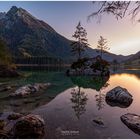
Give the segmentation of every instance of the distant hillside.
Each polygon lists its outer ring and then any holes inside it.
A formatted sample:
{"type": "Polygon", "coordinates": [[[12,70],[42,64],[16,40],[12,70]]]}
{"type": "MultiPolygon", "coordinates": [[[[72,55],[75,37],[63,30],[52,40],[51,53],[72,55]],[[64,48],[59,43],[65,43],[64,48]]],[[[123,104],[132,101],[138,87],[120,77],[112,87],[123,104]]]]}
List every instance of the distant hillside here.
{"type": "Polygon", "coordinates": [[[127,61],[134,61],[138,59],[140,59],[140,51],[138,52],[137,53],[132,55],[127,61]]]}
{"type": "MultiPolygon", "coordinates": [[[[109,52],[107,52],[103,54],[103,58],[108,61],[111,62],[114,60],[117,60],[119,62],[125,61],[129,59],[132,55],[125,56],[121,55],[117,55],[109,52]]],[[[92,52],[89,48],[88,51],[89,56],[94,56],[92,55],[96,56],[100,54],[98,52],[97,54],[97,49],[94,49],[92,52]]]]}
{"type": "MultiPolygon", "coordinates": [[[[75,59],[71,52],[71,41],[59,34],[49,25],[43,21],[39,20],[33,16],[25,10],[21,8],[16,8],[18,7],[14,6],[6,13],[0,13],[0,37],[1,37],[5,40],[6,40],[7,44],[11,51],[14,56],[45,56],[58,57],[64,59],[64,60],[75,59]]],[[[111,54],[112,53],[107,53],[103,56],[105,60],[112,61],[115,59],[120,62],[125,60],[129,58],[131,56],[126,56],[111,54]]],[[[85,55],[86,56],[94,57],[98,55],[98,54],[95,50],[91,48],[87,48],[87,52],[86,50],[85,55]]]]}
{"type": "Polygon", "coordinates": [[[123,65],[134,68],[140,68],[140,51],[138,52],[135,54],[134,54],[128,59],[121,63],[123,64],[123,65]]]}

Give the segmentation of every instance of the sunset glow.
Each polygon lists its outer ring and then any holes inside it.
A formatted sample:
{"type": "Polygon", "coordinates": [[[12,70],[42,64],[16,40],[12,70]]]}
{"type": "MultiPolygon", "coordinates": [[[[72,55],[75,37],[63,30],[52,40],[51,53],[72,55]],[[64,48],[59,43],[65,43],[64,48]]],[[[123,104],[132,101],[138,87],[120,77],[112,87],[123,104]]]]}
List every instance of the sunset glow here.
{"type": "Polygon", "coordinates": [[[110,48],[110,52],[117,54],[121,54],[126,55],[132,54],[138,52],[140,47],[140,42],[139,38],[140,34],[140,29],[139,31],[140,24],[138,23],[132,23],[129,17],[117,21],[113,16],[109,15],[102,18],[101,23],[97,23],[97,19],[92,18],[88,23],[87,18],[87,16],[93,12],[93,11],[97,8],[93,6],[92,2],[71,2],[73,1],[65,2],[67,1],[61,2],[25,2],[27,1],[21,2],[2,2],[1,0],[0,4],[0,8],[2,12],[7,12],[10,8],[10,7],[14,5],[20,7],[21,7],[27,10],[33,15],[39,19],[43,20],[53,27],[56,31],[67,38],[73,40],[72,35],[78,22],[81,21],[81,23],[86,29],[87,30],[89,43],[91,48],[96,48],[98,39],[100,35],[104,36],[108,41],[108,45],[111,49],[110,48]]]}
{"type": "Polygon", "coordinates": [[[0,102],[0,139],[129,139],[140,139],[140,47],[140,1],[92,1],[15,1],[0,1],[0,102]]]}

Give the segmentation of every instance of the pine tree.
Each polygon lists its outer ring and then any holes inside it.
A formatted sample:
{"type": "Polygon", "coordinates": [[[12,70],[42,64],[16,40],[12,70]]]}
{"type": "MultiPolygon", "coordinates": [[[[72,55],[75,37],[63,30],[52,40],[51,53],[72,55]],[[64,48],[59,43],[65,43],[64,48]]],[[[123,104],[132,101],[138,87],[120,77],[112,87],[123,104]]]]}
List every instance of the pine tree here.
{"type": "Polygon", "coordinates": [[[87,38],[87,34],[86,30],[82,27],[80,21],[76,27],[76,30],[73,36],[71,37],[74,37],[76,41],[73,41],[71,45],[72,47],[72,52],[76,55],[78,55],[78,59],[81,59],[82,51],[83,53],[88,46],[89,46],[87,38]]]}
{"type": "Polygon", "coordinates": [[[107,47],[107,40],[101,36],[100,35],[100,39],[98,41],[97,50],[98,48],[97,52],[99,52],[102,59],[103,53],[107,53],[105,52],[111,48],[107,47]]]}

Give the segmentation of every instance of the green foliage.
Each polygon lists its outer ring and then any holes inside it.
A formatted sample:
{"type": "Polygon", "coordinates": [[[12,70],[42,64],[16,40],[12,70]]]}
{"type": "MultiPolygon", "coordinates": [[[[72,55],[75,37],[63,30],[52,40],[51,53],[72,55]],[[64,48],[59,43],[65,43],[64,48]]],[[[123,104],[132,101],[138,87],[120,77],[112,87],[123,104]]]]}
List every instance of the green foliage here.
{"type": "Polygon", "coordinates": [[[74,84],[80,87],[87,88],[96,89],[94,90],[98,91],[102,88],[106,86],[108,86],[107,82],[109,78],[110,77],[101,77],[97,76],[99,77],[96,77],[92,78],[94,77],[84,76],[80,76],[74,77],[75,76],[71,77],[71,79],[73,83],[74,84]]]}
{"type": "Polygon", "coordinates": [[[81,58],[83,59],[79,59],[75,62],[73,62],[73,64],[71,66],[72,69],[78,69],[79,68],[80,69],[85,67],[85,62],[89,59],[85,58],[81,58]]]}
{"type": "Polygon", "coordinates": [[[78,55],[78,59],[81,59],[81,55],[83,51],[84,53],[85,49],[90,45],[86,42],[88,42],[87,39],[87,34],[86,30],[82,27],[80,21],[76,27],[76,30],[73,36],[71,37],[73,37],[77,40],[75,41],[74,41],[71,43],[72,49],[71,51],[76,55],[77,54],[78,55]]]}
{"type": "Polygon", "coordinates": [[[98,70],[101,71],[108,70],[109,65],[110,65],[107,61],[97,57],[95,63],[94,63],[90,66],[94,71],[98,70]]]}
{"type": "Polygon", "coordinates": [[[11,63],[11,56],[9,52],[5,42],[1,39],[0,40],[0,65],[5,65],[9,66],[11,63]]]}

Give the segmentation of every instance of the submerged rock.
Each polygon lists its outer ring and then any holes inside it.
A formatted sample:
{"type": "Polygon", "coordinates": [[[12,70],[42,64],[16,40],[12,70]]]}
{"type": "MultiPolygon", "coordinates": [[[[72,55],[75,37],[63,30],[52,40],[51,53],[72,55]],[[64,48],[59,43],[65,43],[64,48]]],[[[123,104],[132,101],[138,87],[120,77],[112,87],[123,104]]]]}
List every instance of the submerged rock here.
{"type": "Polygon", "coordinates": [[[22,87],[21,87],[15,91],[15,92],[10,95],[11,96],[15,96],[13,97],[18,96],[22,97],[27,96],[31,94],[35,93],[41,90],[42,89],[44,89],[51,85],[50,83],[36,83],[33,85],[29,84],[22,87]]]}
{"type": "Polygon", "coordinates": [[[30,114],[28,115],[23,117],[18,120],[14,126],[14,138],[42,138],[44,135],[45,131],[44,127],[45,129],[44,125],[45,125],[43,118],[42,120],[38,115],[34,115],[30,114]]]}
{"type": "Polygon", "coordinates": [[[127,90],[128,89],[123,88],[119,86],[116,87],[110,91],[108,92],[107,92],[106,96],[106,100],[107,104],[109,104],[111,106],[118,106],[123,108],[128,107],[131,105],[132,101],[133,101],[132,96],[127,90]]]}
{"type": "Polygon", "coordinates": [[[121,116],[121,121],[130,129],[134,132],[140,135],[140,116],[135,114],[128,113],[126,114],[121,116]]]}
{"type": "Polygon", "coordinates": [[[93,122],[99,125],[102,125],[103,127],[104,123],[103,120],[101,118],[97,118],[93,120],[93,122]]]}
{"type": "Polygon", "coordinates": [[[10,86],[6,86],[4,87],[0,87],[0,92],[2,92],[7,91],[12,89],[12,87],[10,86]]]}

